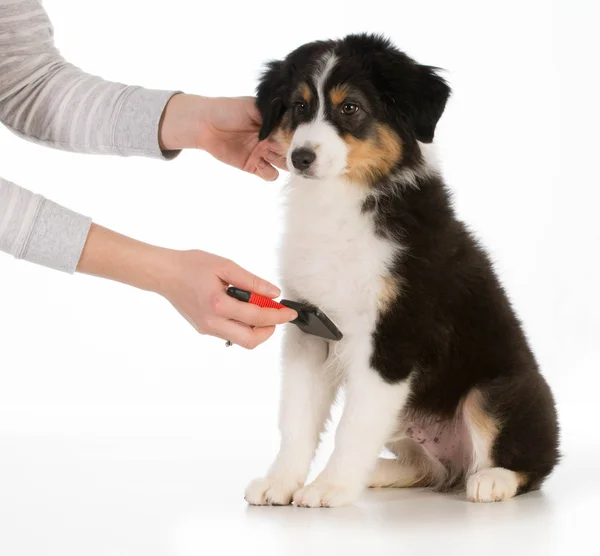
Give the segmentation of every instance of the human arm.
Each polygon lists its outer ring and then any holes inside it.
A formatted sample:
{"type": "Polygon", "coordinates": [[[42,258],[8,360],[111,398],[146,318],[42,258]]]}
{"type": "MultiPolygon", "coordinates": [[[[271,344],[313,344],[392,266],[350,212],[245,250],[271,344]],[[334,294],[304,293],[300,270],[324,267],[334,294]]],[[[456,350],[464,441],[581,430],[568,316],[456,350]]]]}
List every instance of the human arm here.
{"type": "Polygon", "coordinates": [[[227,98],[213,98],[182,94],[175,90],[155,90],[113,82],[89,74],[67,62],[61,55],[54,43],[52,25],[39,0],[0,0],[0,121],[14,133],[28,140],[50,147],[84,153],[173,158],[184,148],[197,148],[205,150],[221,161],[269,180],[277,178],[277,172],[269,162],[282,167],[284,163],[280,149],[271,141],[258,142],[260,116],[251,97],[227,98]]]}
{"type": "MultiPolygon", "coordinates": [[[[29,140],[51,147],[94,154],[139,155],[171,159],[184,147],[202,148],[220,160],[268,180],[276,178],[277,172],[264,158],[282,163],[268,142],[257,142],[258,118],[252,98],[228,99],[213,99],[167,91],[155,91],[109,82],[87,74],[67,63],[54,47],[50,22],[37,0],[0,0],[0,120],[14,133],[29,140]]],[[[93,251],[103,252],[102,241],[111,242],[111,234],[97,234],[90,218],[76,213],[10,182],[0,179],[0,249],[19,258],[70,273],[78,269],[86,272],[89,255],[79,267],[83,246],[94,245],[93,251]]],[[[248,324],[277,324],[284,314],[269,315],[251,308],[225,309],[225,316],[212,313],[204,297],[185,303],[166,290],[160,292],[183,311],[198,329],[218,333],[223,323],[237,317],[248,324]],[[197,323],[207,316],[213,315],[212,326],[197,323]]],[[[218,258],[198,252],[192,255],[161,257],[163,261],[203,259],[204,263],[193,268],[201,269],[205,278],[218,258]]],[[[89,272],[112,279],[114,270],[107,260],[102,272],[89,272]]],[[[199,296],[213,292],[196,286],[199,296]]],[[[140,288],[136,280],[120,280],[140,288]]],[[[142,258],[142,262],[150,264],[151,260],[142,258]]]]}
{"type": "Polygon", "coordinates": [[[18,258],[67,272],[79,272],[121,282],[134,287],[159,294],[168,300],[198,332],[226,339],[247,348],[254,348],[271,336],[275,326],[293,320],[298,315],[293,311],[261,308],[232,299],[224,291],[230,284],[270,297],[279,296],[279,289],[243,269],[231,261],[209,253],[195,250],[179,251],[156,247],[127,237],[92,223],[91,220],[0,178],[0,209],[4,207],[4,219],[0,210],[0,251],[5,251],[18,258]],[[31,229],[29,235],[23,232],[31,229]]]}
{"type": "MultiPolygon", "coordinates": [[[[51,147],[87,153],[172,158],[183,148],[202,148],[220,160],[268,180],[276,179],[278,173],[270,163],[282,166],[283,160],[274,143],[257,141],[260,118],[252,98],[217,99],[128,86],[89,75],[66,62],[55,47],[50,20],[38,0],[0,0],[0,119],[11,131],[29,140],[51,147]]],[[[0,249],[20,258],[73,273],[92,219],[60,206],[10,182],[0,180],[0,249]]]]}
{"type": "Polygon", "coordinates": [[[275,325],[287,323],[298,316],[290,309],[267,309],[235,300],[226,294],[225,289],[230,284],[273,298],[280,294],[278,288],[243,269],[231,261],[203,251],[179,251],[157,247],[140,242],[92,223],[84,249],[77,267],[79,272],[113,280],[144,290],[159,294],[169,301],[198,332],[220,338],[249,349],[253,348],[268,339],[274,333],[275,325]]]}

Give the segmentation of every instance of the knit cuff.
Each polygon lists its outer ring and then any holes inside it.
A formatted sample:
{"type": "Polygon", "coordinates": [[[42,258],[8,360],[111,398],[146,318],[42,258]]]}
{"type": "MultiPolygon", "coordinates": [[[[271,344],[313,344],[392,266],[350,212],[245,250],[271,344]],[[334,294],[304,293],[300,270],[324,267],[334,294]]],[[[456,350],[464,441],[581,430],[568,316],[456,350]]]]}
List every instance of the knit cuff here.
{"type": "Polygon", "coordinates": [[[159,143],[159,125],[167,103],[178,91],[168,91],[152,90],[139,87],[135,87],[125,100],[119,111],[115,124],[112,137],[113,145],[122,156],[143,156],[155,158],[174,159],[180,152],[179,150],[165,151],[161,150],[159,143]]]}
{"type": "Polygon", "coordinates": [[[88,235],[92,220],[91,218],[78,214],[47,199],[43,199],[29,237],[19,258],[47,267],[72,274],[75,272],[88,235]]]}

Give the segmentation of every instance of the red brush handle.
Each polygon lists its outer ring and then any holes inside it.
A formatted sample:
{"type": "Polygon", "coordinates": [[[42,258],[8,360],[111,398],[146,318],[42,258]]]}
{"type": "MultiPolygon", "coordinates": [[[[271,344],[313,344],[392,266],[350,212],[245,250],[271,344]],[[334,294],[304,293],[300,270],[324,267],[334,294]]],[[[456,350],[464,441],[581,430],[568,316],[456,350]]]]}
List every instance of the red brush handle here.
{"type": "Polygon", "coordinates": [[[285,308],[285,306],[271,299],[255,293],[251,293],[250,298],[248,302],[263,308],[269,308],[280,309],[285,308]]]}
{"type": "Polygon", "coordinates": [[[282,309],[286,306],[271,299],[256,293],[231,286],[227,288],[226,293],[230,296],[241,301],[253,304],[263,308],[269,308],[282,309]]]}

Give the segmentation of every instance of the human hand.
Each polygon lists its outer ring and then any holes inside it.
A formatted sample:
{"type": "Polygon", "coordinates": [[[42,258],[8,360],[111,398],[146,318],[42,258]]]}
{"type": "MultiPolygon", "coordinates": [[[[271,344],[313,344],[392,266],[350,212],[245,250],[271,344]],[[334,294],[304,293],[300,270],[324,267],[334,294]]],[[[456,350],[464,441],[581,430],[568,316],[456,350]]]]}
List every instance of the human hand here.
{"type": "Polygon", "coordinates": [[[180,94],[172,97],[166,107],[160,132],[161,146],[165,150],[176,150],[184,148],[198,148],[204,150],[220,161],[247,172],[255,174],[265,180],[272,181],[279,177],[276,167],[286,170],[284,149],[272,140],[258,141],[258,134],[261,123],[260,113],[255,105],[255,99],[251,97],[223,98],[210,98],[193,95],[180,94]]]}
{"type": "Polygon", "coordinates": [[[255,292],[270,298],[277,297],[280,293],[278,288],[250,273],[231,261],[203,251],[178,251],[161,248],[143,243],[97,225],[92,224],[77,270],[83,273],[110,279],[162,295],[202,334],[215,336],[251,350],[265,341],[273,334],[276,325],[287,323],[297,317],[297,313],[289,308],[277,309],[263,308],[237,300],[227,295],[226,288],[230,285],[255,292]]]}
{"type": "Polygon", "coordinates": [[[175,253],[170,262],[172,278],[165,283],[160,292],[200,333],[218,337],[251,350],[266,340],[274,333],[276,325],[284,324],[296,318],[298,313],[290,309],[270,309],[239,301],[227,295],[226,288],[231,285],[272,298],[277,297],[280,293],[278,288],[245,270],[231,261],[206,252],[194,250],[175,253]]]}

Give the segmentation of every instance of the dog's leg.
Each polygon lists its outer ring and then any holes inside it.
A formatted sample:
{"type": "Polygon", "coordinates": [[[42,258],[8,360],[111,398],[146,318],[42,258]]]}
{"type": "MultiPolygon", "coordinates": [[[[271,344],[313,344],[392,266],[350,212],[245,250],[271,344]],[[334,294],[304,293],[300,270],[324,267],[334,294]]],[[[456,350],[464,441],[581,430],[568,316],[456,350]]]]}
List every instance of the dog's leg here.
{"type": "Polygon", "coordinates": [[[290,327],[286,332],[283,349],[284,353],[280,418],[281,443],[279,454],[265,477],[254,480],[247,488],[245,498],[248,503],[255,505],[286,505],[291,503],[294,492],[304,484],[307,476],[337,389],[336,375],[324,368],[327,357],[327,343],[323,340],[303,333],[295,327],[290,327]]]}
{"type": "Polygon", "coordinates": [[[397,456],[393,459],[379,458],[369,484],[370,488],[384,488],[389,487],[396,488],[432,486],[444,479],[446,473],[444,467],[440,462],[432,460],[414,440],[405,438],[394,443],[390,448],[397,456]]]}
{"type": "Polygon", "coordinates": [[[429,476],[419,468],[411,465],[407,465],[395,459],[379,458],[369,484],[369,488],[403,488],[424,486],[428,486],[430,482],[429,476]]]}
{"type": "Polygon", "coordinates": [[[334,507],[352,503],[368,485],[379,454],[396,426],[399,412],[403,409],[409,390],[408,380],[395,384],[388,384],[368,364],[369,357],[359,357],[363,365],[359,367],[356,357],[349,367],[346,388],[346,405],[336,434],[335,449],[326,467],[313,483],[297,491],[294,496],[294,503],[299,506],[316,507],[325,506],[334,507]]]}
{"type": "Polygon", "coordinates": [[[536,373],[521,381],[503,380],[470,391],[463,404],[463,415],[473,448],[472,461],[467,477],[466,488],[467,499],[474,502],[490,502],[506,500],[522,493],[537,489],[556,464],[558,457],[558,432],[555,413],[549,388],[542,376],[536,373]]]}

